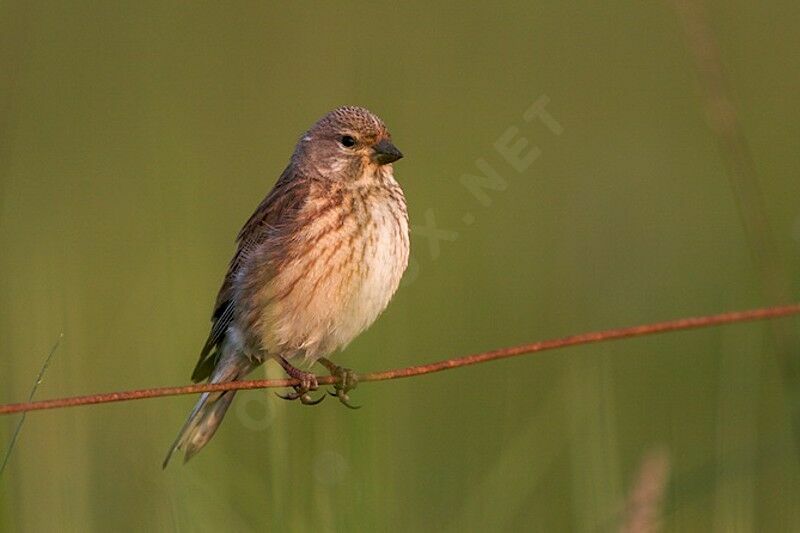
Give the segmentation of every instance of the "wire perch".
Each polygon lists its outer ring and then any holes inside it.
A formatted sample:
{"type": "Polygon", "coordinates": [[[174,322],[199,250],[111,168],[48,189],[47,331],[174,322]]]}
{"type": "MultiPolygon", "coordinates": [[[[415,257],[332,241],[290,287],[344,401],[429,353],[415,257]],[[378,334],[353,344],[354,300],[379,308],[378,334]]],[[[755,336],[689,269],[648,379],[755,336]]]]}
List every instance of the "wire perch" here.
{"type": "MultiPolygon", "coordinates": [[[[432,363],[397,369],[360,374],[356,377],[360,383],[406,378],[448,370],[511,357],[580,345],[686,330],[698,329],[736,323],[779,318],[800,314],[800,303],[788,305],[724,313],[706,316],[683,318],[669,321],[587,333],[504,348],[444,360],[432,363]]],[[[212,384],[199,384],[184,386],[145,389],[0,405],[0,415],[5,415],[32,411],[116,402],[229,390],[245,390],[284,387],[291,387],[300,383],[295,379],[278,379],[274,380],[251,380],[212,384]]],[[[334,384],[338,378],[329,375],[317,377],[319,385],[334,384]]]]}

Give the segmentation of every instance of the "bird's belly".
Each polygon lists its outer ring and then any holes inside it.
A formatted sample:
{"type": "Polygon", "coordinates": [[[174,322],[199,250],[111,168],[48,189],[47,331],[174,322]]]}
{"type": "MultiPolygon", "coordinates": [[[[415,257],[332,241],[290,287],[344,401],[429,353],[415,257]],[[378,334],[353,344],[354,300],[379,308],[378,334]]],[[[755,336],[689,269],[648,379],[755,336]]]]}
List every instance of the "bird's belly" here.
{"type": "Polygon", "coordinates": [[[337,347],[343,347],[364,330],[369,327],[386,307],[397,288],[407,263],[408,253],[407,243],[400,237],[396,222],[392,220],[379,223],[367,236],[365,250],[356,280],[352,287],[351,296],[341,310],[338,319],[337,347]]]}
{"type": "Polygon", "coordinates": [[[262,347],[268,352],[281,354],[285,357],[301,357],[313,361],[345,346],[372,323],[385,308],[398,286],[408,259],[408,230],[404,217],[395,216],[388,206],[373,209],[370,222],[359,229],[344,228],[341,234],[319,242],[315,260],[299,259],[293,267],[283,270],[273,287],[292,286],[282,294],[276,292],[266,309],[262,321],[262,347]]]}

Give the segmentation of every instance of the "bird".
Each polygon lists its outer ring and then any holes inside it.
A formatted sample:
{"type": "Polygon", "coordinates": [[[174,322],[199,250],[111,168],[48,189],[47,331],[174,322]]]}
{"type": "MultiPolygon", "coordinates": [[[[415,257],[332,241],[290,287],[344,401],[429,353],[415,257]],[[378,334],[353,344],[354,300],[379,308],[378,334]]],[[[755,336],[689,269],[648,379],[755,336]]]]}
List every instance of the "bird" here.
{"type": "MultiPolygon", "coordinates": [[[[408,263],[410,239],[408,215],[404,193],[393,173],[393,163],[403,157],[382,120],[364,107],[342,106],[327,113],[299,138],[285,170],[237,235],[235,251],[214,304],[211,329],[192,375],[193,382],[223,383],[239,380],[268,360],[275,360],[298,385],[282,398],[313,406],[325,398],[313,399],[309,393],[318,389],[316,375],[304,369],[318,361],[336,378],[333,395],[352,409],[348,393],[357,385],[357,375],[351,370],[334,364],[328,357],[341,349],[372,324],[384,310],[397,289],[408,263]]],[[[177,449],[183,451],[185,463],[212,439],[237,391],[231,390],[202,394],[163,461],[164,469],[177,449]]]]}

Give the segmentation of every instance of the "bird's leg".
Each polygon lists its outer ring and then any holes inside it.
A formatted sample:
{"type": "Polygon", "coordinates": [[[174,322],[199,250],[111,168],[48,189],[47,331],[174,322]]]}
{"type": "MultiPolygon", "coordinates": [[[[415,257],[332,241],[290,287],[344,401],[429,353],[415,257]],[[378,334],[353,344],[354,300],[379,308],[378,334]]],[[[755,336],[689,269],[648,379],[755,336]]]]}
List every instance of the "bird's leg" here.
{"type": "Polygon", "coordinates": [[[357,409],[361,406],[355,406],[350,403],[348,393],[351,390],[355,389],[358,383],[357,374],[351,369],[342,367],[335,364],[325,357],[317,359],[320,363],[327,368],[331,375],[338,378],[334,385],[335,392],[328,392],[333,396],[337,397],[342,404],[351,409],[357,409]]]}
{"type": "Polygon", "coordinates": [[[300,381],[300,384],[294,386],[295,392],[284,395],[276,394],[281,398],[287,400],[300,400],[303,405],[315,405],[321,402],[325,398],[324,393],[318,400],[313,400],[308,392],[318,390],[318,383],[316,377],[313,373],[303,371],[293,366],[283,356],[278,356],[277,359],[287,374],[291,377],[300,381]]]}

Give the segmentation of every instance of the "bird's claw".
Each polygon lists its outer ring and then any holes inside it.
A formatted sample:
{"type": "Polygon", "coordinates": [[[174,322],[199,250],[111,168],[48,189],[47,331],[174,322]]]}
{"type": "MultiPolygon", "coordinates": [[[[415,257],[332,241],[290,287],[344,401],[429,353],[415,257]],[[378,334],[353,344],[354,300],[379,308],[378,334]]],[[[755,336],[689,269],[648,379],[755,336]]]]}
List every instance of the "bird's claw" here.
{"type": "Polygon", "coordinates": [[[358,409],[362,406],[357,406],[350,403],[349,397],[347,393],[357,387],[358,381],[356,373],[351,369],[338,366],[334,366],[331,370],[331,375],[338,379],[333,385],[335,390],[327,392],[332,396],[337,397],[342,404],[351,409],[358,409]]]}
{"type": "Polygon", "coordinates": [[[279,398],[290,401],[299,400],[304,405],[317,405],[325,399],[325,394],[321,395],[318,399],[314,400],[308,392],[318,390],[318,383],[315,374],[302,372],[292,377],[300,380],[300,384],[293,386],[294,392],[288,393],[284,395],[276,393],[279,398]]]}
{"type": "Polygon", "coordinates": [[[362,407],[359,405],[355,405],[351,404],[348,394],[342,389],[338,389],[334,391],[328,391],[328,394],[334,397],[337,397],[342,404],[351,409],[356,410],[362,407]]]}
{"type": "Polygon", "coordinates": [[[295,392],[284,395],[277,393],[275,393],[279,398],[290,401],[298,400],[299,399],[302,404],[307,405],[314,405],[318,404],[324,400],[325,396],[324,394],[314,401],[310,395],[307,391],[305,392],[298,388],[295,392]]]}

